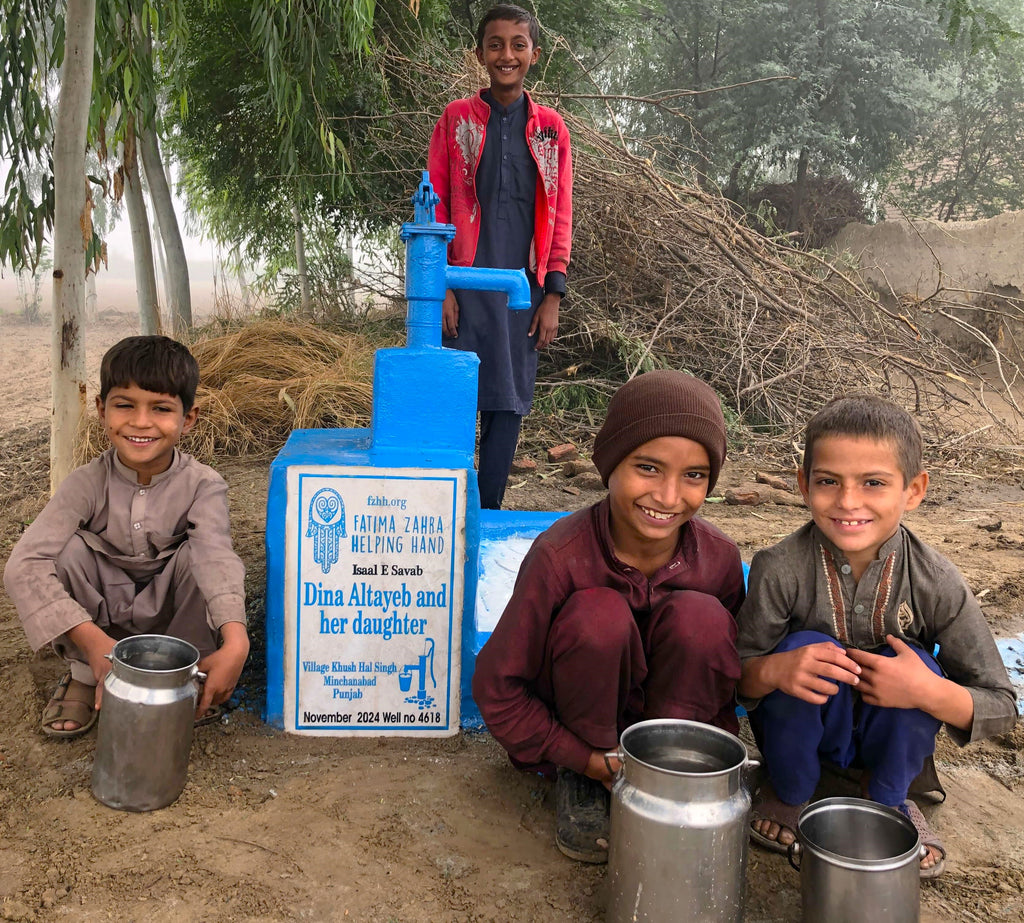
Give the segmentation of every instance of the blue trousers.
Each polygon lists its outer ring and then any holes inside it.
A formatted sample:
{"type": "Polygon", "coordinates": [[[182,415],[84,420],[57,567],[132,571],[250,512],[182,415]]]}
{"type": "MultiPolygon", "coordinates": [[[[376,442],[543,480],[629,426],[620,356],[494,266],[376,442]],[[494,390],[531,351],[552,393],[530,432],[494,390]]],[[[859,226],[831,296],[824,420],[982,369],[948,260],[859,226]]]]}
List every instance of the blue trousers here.
{"type": "Polygon", "coordinates": [[[481,505],[483,509],[500,509],[517,446],[522,417],[512,411],[480,411],[480,432],[478,478],[481,505]]]}
{"type": "MultiPolygon", "coordinates": [[[[767,774],[778,797],[787,804],[800,804],[811,799],[820,779],[822,759],[843,766],[869,770],[868,794],[872,800],[891,807],[902,804],[912,783],[935,748],[935,738],[942,723],[922,710],[877,707],[864,703],[853,687],[839,682],[839,691],[822,705],[812,704],[777,690],[766,696],[748,715],[765,763],[767,774]]],[[[779,653],[825,641],[841,646],[834,638],[819,632],[797,631],[786,638],[772,653],[779,653]]],[[[933,657],[916,647],[914,651],[934,673],[941,675],[941,670],[933,657]]],[[[877,653],[887,656],[896,656],[888,645],[877,653]]]]}

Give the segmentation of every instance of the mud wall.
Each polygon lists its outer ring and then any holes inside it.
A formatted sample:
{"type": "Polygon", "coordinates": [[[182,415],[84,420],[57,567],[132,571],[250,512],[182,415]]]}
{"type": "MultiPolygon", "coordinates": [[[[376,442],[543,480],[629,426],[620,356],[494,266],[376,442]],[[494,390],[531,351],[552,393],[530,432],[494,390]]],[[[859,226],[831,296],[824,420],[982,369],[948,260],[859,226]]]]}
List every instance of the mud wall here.
{"type": "MultiPolygon", "coordinates": [[[[924,300],[941,289],[943,298],[964,305],[955,312],[1006,351],[1018,357],[1024,344],[1024,313],[1019,299],[1024,288],[1024,212],[1010,212],[990,219],[945,223],[923,220],[908,221],[900,219],[869,225],[854,223],[846,225],[835,238],[830,248],[855,260],[864,281],[889,302],[905,296],[924,300]]],[[[933,314],[931,325],[945,338],[981,359],[986,350],[983,343],[949,320],[933,314]]]]}

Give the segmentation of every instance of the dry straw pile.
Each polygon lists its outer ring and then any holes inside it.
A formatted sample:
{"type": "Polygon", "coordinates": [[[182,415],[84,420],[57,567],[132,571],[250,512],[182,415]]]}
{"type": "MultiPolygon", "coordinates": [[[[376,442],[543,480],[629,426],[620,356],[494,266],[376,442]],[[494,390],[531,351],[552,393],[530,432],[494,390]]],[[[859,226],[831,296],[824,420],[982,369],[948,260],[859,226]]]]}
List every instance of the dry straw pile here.
{"type": "MultiPolygon", "coordinates": [[[[311,324],[273,320],[262,320],[222,331],[212,329],[190,346],[200,365],[201,383],[196,396],[200,414],[192,433],[183,440],[182,448],[200,458],[208,459],[217,454],[263,455],[280,449],[292,429],[368,426],[370,419],[374,349],[383,343],[369,341],[359,334],[331,332],[311,324]]],[[[97,417],[91,419],[79,449],[82,462],[104,450],[107,444],[97,417]]]]}

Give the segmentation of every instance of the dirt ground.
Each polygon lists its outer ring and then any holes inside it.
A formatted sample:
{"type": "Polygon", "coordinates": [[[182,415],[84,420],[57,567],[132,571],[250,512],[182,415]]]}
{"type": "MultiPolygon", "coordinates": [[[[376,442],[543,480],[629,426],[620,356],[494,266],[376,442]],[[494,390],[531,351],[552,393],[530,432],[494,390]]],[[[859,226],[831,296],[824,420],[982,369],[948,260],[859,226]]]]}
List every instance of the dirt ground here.
{"type": "MultiPolygon", "coordinates": [[[[229,460],[217,465],[230,484],[235,543],[247,564],[253,655],[244,677],[241,704],[223,723],[197,729],[186,790],[174,806],[147,815],[115,812],[94,801],[89,789],[95,735],[68,742],[48,740],[38,729],[38,717],[61,666],[51,653],[31,654],[9,600],[0,593],[0,887],[0,918],[8,920],[235,921],[328,920],[392,923],[602,921],[606,897],[605,870],[566,859],[554,847],[553,789],[543,780],[516,773],[487,734],[474,733],[436,742],[287,736],[262,724],[258,716],[262,700],[263,528],[268,462],[229,460]]],[[[959,751],[943,736],[936,759],[949,797],[943,805],[924,807],[949,849],[946,876],[921,888],[924,921],[1005,921],[1024,917],[1024,732],[1016,733],[959,751]]],[[[909,525],[960,565],[1000,637],[1017,634],[1024,626],[1024,497],[1020,473],[996,483],[967,471],[935,470],[929,497],[909,525]]],[[[48,328],[24,326],[0,315],[0,567],[23,527],[45,502],[48,401],[48,328]]],[[[799,878],[782,857],[751,849],[747,879],[747,921],[789,921],[799,917],[799,878]]],[[[745,558],[793,530],[806,518],[802,508],[778,505],[742,507],[707,503],[704,515],[738,540],[745,558]]],[[[506,498],[519,509],[571,509],[596,501],[598,492],[579,491],[540,459],[540,473],[516,479],[506,498]]],[[[86,336],[91,382],[105,347],[133,330],[130,317],[102,319],[86,336]]],[[[726,464],[722,488],[747,480],[761,467],[758,458],[740,455],[726,464]]]]}

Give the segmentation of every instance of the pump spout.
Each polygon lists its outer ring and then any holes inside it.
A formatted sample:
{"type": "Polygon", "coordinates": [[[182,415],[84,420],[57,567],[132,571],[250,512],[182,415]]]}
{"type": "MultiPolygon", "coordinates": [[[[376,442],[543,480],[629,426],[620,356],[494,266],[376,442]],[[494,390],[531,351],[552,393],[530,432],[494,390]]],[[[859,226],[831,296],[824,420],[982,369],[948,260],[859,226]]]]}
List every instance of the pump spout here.
{"type": "Polygon", "coordinates": [[[508,297],[508,307],[513,310],[526,310],[532,307],[530,288],[524,269],[517,270],[454,266],[446,266],[446,286],[450,289],[461,289],[505,292],[508,297]]]}

